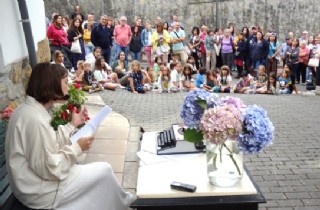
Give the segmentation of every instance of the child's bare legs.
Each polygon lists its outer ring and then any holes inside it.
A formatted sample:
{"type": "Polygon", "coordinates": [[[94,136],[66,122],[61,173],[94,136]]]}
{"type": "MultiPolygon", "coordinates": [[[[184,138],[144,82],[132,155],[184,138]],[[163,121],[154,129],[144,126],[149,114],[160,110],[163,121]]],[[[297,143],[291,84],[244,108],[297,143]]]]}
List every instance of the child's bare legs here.
{"type": "Polygon", "coordinates": [[[83,86],[82,89],[84,91],[90,91],[88,90],[93,89],[93,87],[91,86],[83,86]]]}
{"type": "Polygon", "coordinates": [[[119,82],[118,75],[116,73],[112,73],[111,72],[110,77],[115,83],[120,84],[119,82]]]}
{"type": "Polygon", "coordinates": [[[150,84],[153,84],[155,80],[155,79],[154,75],[152,71],[147,71],[148,76],[150,79],[150,84]]]}
{"type": "Polygon", "coordinates": [[[104,89],[110,90],[114,91],[119,85],[120,84],[112,83],[105,83],[104,85],[104,89]]]}

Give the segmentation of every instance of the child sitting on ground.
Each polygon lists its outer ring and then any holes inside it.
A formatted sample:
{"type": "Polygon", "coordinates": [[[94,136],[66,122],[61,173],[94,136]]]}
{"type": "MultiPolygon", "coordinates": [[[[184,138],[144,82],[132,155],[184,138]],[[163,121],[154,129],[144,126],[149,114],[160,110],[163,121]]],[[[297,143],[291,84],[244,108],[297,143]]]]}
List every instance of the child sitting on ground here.
{"type": "Polygon", "coordinates": [[[131,73],[130,71],[128,80],[129,82],[126,89],[134,93],[144,93],[149,90],[145,87],[143,82],[144,78],[141,68],[140,64],[137,60],[133,60],[131,66],[131,73]]]}
{"type": "Polygon", "coordinates": [[[265,66],[261,65],[258,67],[258,71],[257,80],[255,84],[255,88],[258,89],[263,87],[267,85],[268,77],[266,73],[265,72],[265,66]]]}
{"type": "Polygon", "coordinates": [[[195,86],[198,88],[202,88],[205,81],[206,68],[205,67],[201,67],[199,68],[199,72],[196,76],[195,81],[195,86]]]}
{"type": "Polygon", "coordinates": [[[73,77],[74,78],[71,78],[72,83],[82,84],[80,83],[82,83],[82,79],[84,72],[84,65],[83,67],[84,62],[83,60],[79,60],[77,63],[77,70],[73,77]]]}
{"type": "Polygon", "coordinates": [[[94,73],[95,77],[97,80],[97,82],[101,84],[104,89],[112,90],[114,91],[117,87],[121,87],[121,84],[120,86],[118,78],[117,74],[112,72],[111,67],[110,67],[107,65],[103,56],[99,56],[96,60],[95,65],[95,69],[94,73]]]}
{"type": "Polygon", "coordinates": [[[153,84],[155,81],[155,79],[152,67],[150,66],[149,65],[146,69],[147,75],[148,73],[148,79],[149,77],[150,81],[149,80],[150,84],[154,85],[153,84]]]}
{"type": "Polygon", "coordinates": [[[220,83],[218,79],[219,79],[219,77],[215,71],[209,71],[207,72],[206,73],[206,78],[204,83],[203,86],[204,89],[211,92],[220,92],[220,83]]]}
{"type": "Polygon", "coordinates": [[[194,57],[193,56],[189,56],[187,60],[186,65],[189,65],[191,68],[191,74],[194,75],[192,74],[197,74],[197,69],[195,63],[194,57]]]}
{"type": "Polygon", "coordinates": [[[170,76],[172,84],[171,91],[172,92],[178,92],[180,91],[182,86],[181,83],[181,75],[182,69],[181,62],[177,62],[175,65],[175,63],[171,63],[170,66],[171,72],[170,76]]]}
{"type": "Polygon", "coordinates": [[[220,92],[223,93],[230,93],[231,88],[232,78],[230,74],[230,69],[227,65],[223,65],[221,68],[220,73],[220,92]]]}
{"type": "Polygon", "coordinates": [[[189,91],[194,89],[195,87],[193,83],[191,82],[193,81],[192,76],[192,69],[190,65],[185,65],[183,71],[181,78],[182,88],[184,91],[189,92],[189,91]]]}
{"type": "Polygon", "coordinates": [[[278,78],[279,86],[279,94],[288,94],[290,93],[290,89],[289,88],[291,84],[290,74],[290,70],[285,68],[284,68],[282,72],[280,77],[278,78]]]}
{"type": "Polygon", "coordinates": [[[277,78],[275,73],[273,72],[271,72],[268,78],[268,80],[267,85],[262,87],[263,88],[259,88],[256,92],[256,93],[263,94],[277,94],[277,87],[276,89],[277,83],[277,78]]]}
{"type": "Polygon", "coordinates": [[[81,85],[82,86],[82,90],[87,91],[90,93],[91,93],[102,90],[102,86],[97,82],[92,71],[91,70],[91,66],[89,62],[84,62],[83,66],[84,68],[84,72],[81,85]]]}
{"type": "MultiPolygon", "coordinates": [[[[172,60],[166,65],[169,67],[170,70],[170,65],[171,63],[175,63],[179,62],[178,56],[173,54],[172,56],[172,60]]],[[[172,69],[171,70],[172,72],[172,69]]]]}
{"type": "Polygon", "coordinates": [[[159,72],[161,63],[162,63],[161,57],[157,56],[155,59],[154,65],[153,68],[154,77],[155,81],[158,81],[159,72]]]}
{"type": "Polygon", "coordinates": [[[162,69],[162,73],[159,77],[158,81],[159,87],[159,93],[163,93],[162,92],[166,93],[170,93],[171,92],[172,84],[171,77],[170,73],[171,75],[170,69],[166,66],[165,65],[162,69]]]}
{"type": "Polygon", "coordinates": [[[247,71],[243,71],[241,78],[239,80],[236,85],[236,93],[247,93],[245,94],[251,93],[255,93],[254,87],[254,83],[253,78],[247,71]]]}

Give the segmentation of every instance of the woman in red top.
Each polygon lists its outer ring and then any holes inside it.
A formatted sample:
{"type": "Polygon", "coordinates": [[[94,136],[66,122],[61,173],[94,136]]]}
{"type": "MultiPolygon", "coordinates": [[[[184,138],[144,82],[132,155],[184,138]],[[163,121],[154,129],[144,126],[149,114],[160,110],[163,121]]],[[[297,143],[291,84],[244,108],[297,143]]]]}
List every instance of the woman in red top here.
{"type": "Polygon", "coordinates": [[[62,26],[62,16],[57,14],[53,17],[53,21],[52,22],[48,28],[47,32],[47,36],[50,41],[52,46],[58,46],[63,45],[68,46],[69,44],[66,33],[62,26]]]}
{"type": "Polygon", "coordinates": [[[306,68],[308,63],[309,57],[309,49],[307,47],[307,43],[304,39],[300,44],[299,59],[299,65],[298,70],[296,76],[296,83],[299,84],[300,82],[300,76],[301,74],[302,84],[305,85],[306,79],[306,68]]]}

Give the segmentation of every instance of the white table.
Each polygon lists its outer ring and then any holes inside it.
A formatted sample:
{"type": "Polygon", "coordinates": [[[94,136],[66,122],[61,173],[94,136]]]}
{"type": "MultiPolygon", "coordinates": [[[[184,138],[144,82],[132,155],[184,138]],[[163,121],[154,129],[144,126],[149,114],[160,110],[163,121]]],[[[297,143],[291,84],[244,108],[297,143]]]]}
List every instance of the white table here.
{"type": "Polygon", "coordinates": [[[156,156],[156,143],[155,132],[149,132],[144,134],[141,144],[141,150],[138,155],[142,158],[138,172],[137,193],[137,200],[132,204],[132,208],[143,209],[201,209],[211,208],[215,205],[215,209],[227,209],[228,205],[232,210],[234,206],[244,205],[244,209],[258,209],[258,203],[266,202],[265,199],[246,170],[240,184],[231,188],[225,188],[217,187],[209,183],[206,170],[206,159],[205,154],[180,155],[160,156],[156,156]],[[170,183],[174,181],[181,182],[197,186],[196,192],[192,193],[174,190],[170,188],[170,183]]]}

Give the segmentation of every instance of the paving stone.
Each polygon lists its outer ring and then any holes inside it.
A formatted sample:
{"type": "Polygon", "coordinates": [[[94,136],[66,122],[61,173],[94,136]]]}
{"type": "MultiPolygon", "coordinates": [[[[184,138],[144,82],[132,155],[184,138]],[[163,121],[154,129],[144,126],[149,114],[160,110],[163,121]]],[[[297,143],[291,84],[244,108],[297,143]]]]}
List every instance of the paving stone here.
{"type": "Polygon", "coordinates": [[[297,193],[285,193],[286,197],[290,199],[297,199],[306,198],[310,198],[310,197],[309,193],[305,192],[301,192],[297,193]]]}
{"type": "Polygon", "coordinates": [[[140,142],[134,142],[128,141],[126,155],[125,160],[128,161],[132,162],[135,161],[139,161],[139,159],[136,153],[140,150],[140,142]]]}
{"type": "Polygon", "coordinates": [[[138,165],[139,166],[138,162],[127,162],[126,161],[125,166],[123,181],[123,187],[126,188],[130,188],[135,189],[137,185],[138,165]]]}

